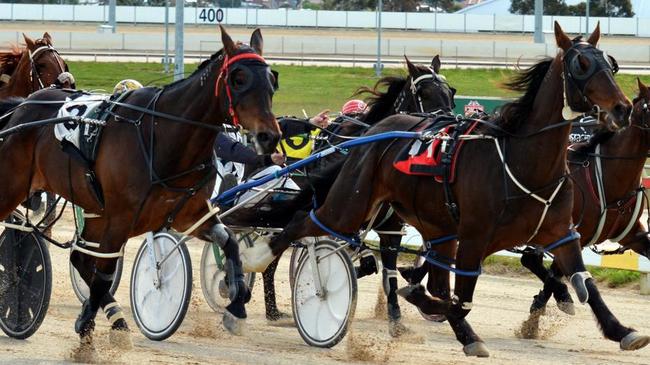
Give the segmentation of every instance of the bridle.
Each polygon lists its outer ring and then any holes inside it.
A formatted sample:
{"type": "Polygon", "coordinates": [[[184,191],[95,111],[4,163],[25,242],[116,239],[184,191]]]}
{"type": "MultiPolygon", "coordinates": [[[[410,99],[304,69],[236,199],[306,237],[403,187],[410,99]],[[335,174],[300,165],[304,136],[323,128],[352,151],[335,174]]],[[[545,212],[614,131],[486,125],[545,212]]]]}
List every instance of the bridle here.
{"type": "Polygon", "coordinates": [[[586,112],[584,105],[591,105],[599,109],[597,105],[591,102],[585,94],[585,90],[596,75],[602,72],[611,72],[615,75],[619,69],[617,61],[614,58],[587,42],[579,41],[566,51],[562,58],[563,63],[564,95],[565,110],[568,106],[570,110],[563,111],[566,120],[571,112],[586,112]],[[584,103],[582,106],[574,105],[573,100],[568,98],[568,91],[571,86],[576,89],[580,96],[580,100],[584,103]],[[580,64],[580,56],[589,60],[589,65],[587,69],[583,70],[580,64]]]}
{"type": "Polygon", "coordinates": [[[29,58],[30,62],[30,83],[34,86],[34,78],[38,83],[38,87],[33,87],[33,91],[45,88],[46,86],[43,82],[35,62],[38,56],[41,56],[47,52],[52,52],[57,60],[57,64],[60,70],[60,73],[66,72],[65,68],[62,66],[63,62],[57,50],[50,45],[46,45],[38,48],[32,51],[28,49],[29,58]]]}
{"type": "Polygon", "coordinates": [[[221,68],[215,84],[215,96],[219,97],[219,84],[222,79],[223,81],[228,101],[228,113],[232,120],[234,126],[239,126],[239,119],[235,111],[235,106],[238,104],[240,96],[251,88],[253,83],[253,72],[241,62],[247,60],[259,63],[266,68],[269,66],[263,57],[253,52],[247,52],[230,57],[227,55],[224,56],[221,68]],[[247,83],[235,91],[231,90],[233,85],[230,77],[231,68],[234,70],[240,69],[247,74],[247,83]]]}
{"type": "MultiPolygon", "coordinates": [[[[410,81],[409,90],[418,113],[425,113],[426,111],[424,107],[420,93],[422,86],[425,82],[430,82],[435,84],[442,88],[442,85],[447,83],[442,76],[438,75],[431,67],[427,67],[430,73],[426,73],[415,78],[411,76],[409,77],[410,81]]],[[[393,107],[396,113],[404,112],[403,106],[406,99],[406,95],[407,88],[404,88],[397,97],[393,107]]],[[[453,99],[454,89],[449,87],[452,93],[452,110],[454,106],[453,99]]]]}

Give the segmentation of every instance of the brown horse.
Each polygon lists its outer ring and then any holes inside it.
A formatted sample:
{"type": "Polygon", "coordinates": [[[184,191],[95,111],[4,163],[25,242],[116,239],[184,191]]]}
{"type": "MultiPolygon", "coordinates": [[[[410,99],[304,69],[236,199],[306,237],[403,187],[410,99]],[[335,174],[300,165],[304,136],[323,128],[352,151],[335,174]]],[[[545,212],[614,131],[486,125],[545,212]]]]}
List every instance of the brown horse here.
{"type": "MultiPolygon", "coordinates": [[[[53,46],[51,36],[46,32],[41,39],[34,40],[23,34],[26,47],[22,50],[14,46],[9,52],[0,53],[0,100],[12,96],[25,97],[34,92],[56,83],[61,74],[68,71],[68,66],[53,46]]],[[[61,86],[68,87],[74,87],[74,80],[66,78],[61,86]]]]}
{"type": "MultiPolygon", "coordinates": [[[[646,85],[638,80],[639,95],[633,100],[634,106],[631,118],[632,122],[631,127],[617,133],[605,130],[598,131],[586,145],[569,146],[569,166],[577,188],[574,196],[573,219],[581,224],[576,228],[581,235],[581,247],[597,244],[609,239],[619,243],[622,247],[614,253],[620,253],[630,249],[650,259],[650,241],[647,230],[640,221],[644,203],[640,181],[647,155],[650,150],[650,93],[646,85]]],[[[557,301],[559,308],[570,314],[574,313],[571,297],[565,284],[560,281],[561,273],[555,262],[548,271],[543,264],[543,253],[528,249],[522,255],[521,262],[544,282],[544,287],[535,298],[531,308],[531,314],[543,308],[552,294],[557,301]]]]}
{"type": "MultiPolygon", "coordinates": [[[[190,77],[161,88],[143,88],[126,95],[120,102],[108,101],[108,115],[93,170],[103,195],[103,205],[86,177],[89,169],[63,151],[55,139],[53,126],[38,127],[4,137],[0,145],[0,170],[4,175],[0,180],[0,217],[5,218],[31,191],[44,190],[57,194],[99,217],[86,220],[85,226],[73,249],[71,260],[90,288],[90,298],[84,303],[74,328],[83,338],[93,332],[96,310],[109,304],[113,314],[117,304],[108,291],[112,281],[116,263],[128,238],[147,232],[169,227],[182,231],[192,226],[207,212],[206,201],[210,196],[214,179],[212,164],[212,146],[222,123],[239,124],[252,132],[259,147],[265,152],[273,151],[281,135],[270,106],[277,81],[261,55],[263,42],[260,30],[253,32],[249,46],[236,44],[222,27],[221,36],[224,48],[202,63],[190,77]]],[[[235,332],[240,332],[242,321],[246,317],[245,304],[251,297],[244,283],[237,243],[232,234],[213,216],[191,233],[201,239],[215,241],[222,247],[228,260],[231,301],[224,316],[224,326],[235,332]]],[[[60,104],[50,103],[64,100],[76,91],[48,89],[31,94],[26,105],[5,105],[4,109],[15,107],[7,127],[55,117],[60,104]]],[[[116,314],[113,328],[126,329],[126,322],[116,314]]]]}
{"type": "MultiPolygon", "coordinates": [[[[442,114],[451,113],[454,107],[453,101],[456,90],[450,87],[440,72],[442,66],[439,56],[435,56],[428,66],[415,64],[405,57],[408,73],[407,77],[389,76],[379,79],[373,88],[363,87],[358,89],[355,95],[367,95],[368,111],[359,119],[368,126],[371,126],[391,115],[398,113],[434,113],[442,114]]],[[[287,225],[297,209],[310,209],[314,193],[318,201],[323,201],[337,174],[332,171],[339,171],[345,159],[344,155],[337,154],[306,168],[305,178],[294,178],[302,190],[301,194],[291,202],[290,206],[267,210],[271,217],[265,217],[263,212],[252,209],[236,213],[225,219],[223,223],[241,226],[255,226],[262,222],[267,225],[271,220],[273,228],[287,225]],[[322,168],[328,172],[323,174],[322,168]]],[[[401,313],[396,292],[398,287],[396,267],[397,263],[396,248],[400,246],[402,235],[379,233],[380,246],[387,249],[381,252],[382,263],[384,267],[382,274],[387,297],[387,310],[389,321],[389,332],[395,336],[405,332],[400,322],[401,313]]],[[[290,317],[278,310],[275,297],[274,275],[279,261],[279,256],[267,268],[263,273],[264,293],[267,319],[273,321],[290,317]]],[[[378,215],[374,229],[379,232],[401,232],[403,223],[386,204],[378,215]]],[[[361,257],[361,263],[357,270],[357,278],[375,273],[377,269],[374,258],[368,256],[369,250],[361,257]]],[[[343,122],[333,130],[339,135],[350,136],[359,135],[368,128],[349,122],[343,122]]],[[[328,143],[337,143],[341,140],[332,136],[328,143]]]]}
{"type": "MultiPolygon", "coordinates": [[[[472,307],[473,294],[482,260],[490,254],[526,242],[537,244],[554,253],[564,274],[569,275],[581,301],[589,303],[606,337],[619,343],[622,349],[636,349],[647,345],[650,339],[621,324],[608,309],[583,264],[577,236],[571,225],[572,217],[573,189],[566,175],[566,150],[570,127],[562,116],[589,111],[597,105],[606,117],[600,120],[611,128],[628,125],[632,105],[614,81],[612,68],[601,51],[595,48],[601,35],[598,26],[585,43],[579,37],[572,41],[556,22],[555,37],[560,51],[555,58],[541,61],[517,79],[513,86],[526,91],[521,98],[505,107],[502,114],[495,120],[481,123],[468,138],[457,160],[456,179],[449,192],[432,178],[402,174],[392,167],[392,162],[409,141],[397,140],[376,143],[353,149],[324,203],[315,211],[313,220],[308,216],[300,215],[266,247],[254,247],[244,256],[247,260],[257,253],[258,260],[245,263],[248,267],[263,267],[295,240],[307,236],[319,236],[332,231],[353,235],[384,201],[390,202],[400,217],[418,230],[426,242],[452,233],[458,235],[459,244],[454,265],[466,275],[457,275],[454,295],[450,298],[428,298],[421,286],[408,287],[403,292],[409,301],[419,306],[424,313],[445,315],[468,356],[489,356],[487,348],[465,319],[472,307]]],[[[397,130],[412,130],[419,127],[420,119],[408,116],[391,116],[369,130],[368,134],[397,130]]],[[[445,245],[439,254],[453,256],[454,245],[445,245]]]]}

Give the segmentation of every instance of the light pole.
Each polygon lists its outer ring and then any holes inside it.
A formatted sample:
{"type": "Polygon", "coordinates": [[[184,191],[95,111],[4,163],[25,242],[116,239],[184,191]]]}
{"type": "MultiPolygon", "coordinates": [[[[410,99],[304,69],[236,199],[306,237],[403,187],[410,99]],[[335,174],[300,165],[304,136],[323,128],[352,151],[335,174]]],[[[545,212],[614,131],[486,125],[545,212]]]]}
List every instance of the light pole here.
{"type": "Polygon", "coordinates": [[[585,36],[588,36],[589,34],[589,26],[590,8],[590,0],[586,0],[586,25],[585,36]]]}
{"type": "Polygon", "coordinates": [[[179,80],[184,78],[184,0],[176,0],[176,14],[175,21],[176,19],[175,36],[175,53],[174,76],[174,80],[179,80]]]}
{"type": "Polygon", "coordinates": [[[164,71],[165,73],[169,73],[169,0],[165,0],[165,43],[164,58],[163,62],[164,66],[164,71]]]}
{"type": "Polygon", "coordinates": [[[111,32],[114,33],[116,32],[116,0],[109,0],[109,25],[112,27],[111,32]]]}
{"type": "Polygon", "coordinates": [[[378,0],[377,11],[377,61],[375,65],[376,76],[380,78],[383,66],[381,62],[381,19],[382,9],[383,5],[382,0],[378,0]]]}
{"type": "Polygon", "coordinates": [[[543,29],[543,0],[535,0],[535,24],[534,43],[544,43],[543,29]]]}

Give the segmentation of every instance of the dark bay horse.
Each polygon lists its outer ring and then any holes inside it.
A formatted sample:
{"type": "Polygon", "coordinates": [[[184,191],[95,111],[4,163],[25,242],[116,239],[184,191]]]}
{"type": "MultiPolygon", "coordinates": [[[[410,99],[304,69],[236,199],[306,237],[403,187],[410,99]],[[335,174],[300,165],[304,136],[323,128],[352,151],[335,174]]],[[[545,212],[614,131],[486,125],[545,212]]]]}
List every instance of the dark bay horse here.
{"type": "MultiPolygon", "coordinates": [[[[161,88],[145,88],[133,91],[118,102],[108,101],[108,116],[93,169],[104,199],[99,199],[86,178],[88,169],[63,151],[55,138],[53,125],[31,129],[4,137],[0,145],[0,172],[0,217],[5,218],[32,191],[43,190],[58,194],[98,217],[86,220],[83,231],[73,247],[71,260],[90,288],[90,298],[83,304],[81,312],[74,329],[84,338],[93,332],[95,315],[100,307],[110,308],[113,313],[117,304],[108,291],[112,281],[116,263],[128,238],[167,227],[182,231],[194,225],[208,210],[206,206],[214,183],[214,170],[212,166],[212,149],[218,131],[224,123],[238,124],[254,133],[256,145],[265,153],[273,151],[280,137],[280,131],[271,109],[276,80],[262,56],[263,41],[260,30],[253,32],[249,45],[236,44],[222,27],[221,32],[223,48],[201,64],[191,76],[161,88]]],[[[228,260],[231,301],[224,315],[224,326],[237,334],[246,316],[245,305],[251,296],[244,283],[237,243],[232,234],[213,215],[191,234],[205,240],[216,241],[223,249],[228,260]]],[[[5,103],[0,109],[15,108],[7,124],[11,127],[56,116],[60,104],[40,105],[36,103],[63,101],[76,91],[48,89],[33,93],[27,100],[30,104],[5,103]]],[[[127,329],[126,322],[121,318],[112,323],[115,329],[127,329]]]]}
{"type": "MultiPolygon", "coordinates": [[[[555,255],[564,274],[569,276],[581,302],[589,303],[606,338],[619,342],[622,349],[631,350],[646,346],[650,339],[621,324],[608,309],[583,264],[577,235],[572,227],[573,188],[566,176],[566,150],[570,127],[563,117],[578,112],[586,112],[597,106],[604,115],[600,122],[613,129],[628,125],[632,105],[614,81],[612,67],[596,46],[601,35],[598,26],[585,43],[579,38],[571,40],[556,22],[555,37],[560,51],[555,58],[542,60],[514,81],[512,87],[526,91],[521,98],[505,107],[497,119],[481,123],[466,142],[457,160],[456,179],[451,188],[452,202],[442,186],[431,178],[402,174],[391,166],[398,153],[410,142],[402,140],[380,142],[352,149],[326,200],[314,213],[315,220],[304,214],[298,217],[264,249],[255,247],[259,260],[243,265],[263,267],[300,237],[324,235],[330,231],[353,236],[384,201],[390,202],[400,217],[419,231],[425,242],[456,233],[459,241],[457,253],[453,255],[454,245],[445,245],[434,253],[455,257],[456,268],[472,276],[457,275],[454,295],[449,298],[429,298],[421,286],[406,287],[402,294],[426,314],[445,314],[467,356],[490,356],[486,346],[465,319],[472,307],[473,294],[482,260],[492,253],[527,242],[545,247],[555,255]]],[[[367,134],[398,130],[416,130],[421,120],[407,116],[392,116],[373,126],[367,134]]],[[[254,257],[242,254],[247,261],[254,257]]]]}
{"type": "MultiPolygon", "coordinates": [[[[442,64],[439,57],[435,56],[429,66],[413,64],[409,59],[405,57],[408,73],[407,77],[389,76],[379,79],[373,88],[361,87],[354,95],[368,94],[368,110],[359,120],[370,126],[391,115],[399,113],[432,113],[447,114],[453,111],[455,89],[451,88],[440,73],[442,64]]],[[[295,211],[308,209],[312,202],[312,196],[316,194],[316,201],[323,201],[345,159],[345,155],[335,154],[306,168],[306,179],[294,178],[303,192],[286,207],[280,207],[268,211],[273,217],[264,217],[262,212],[249,210],[234,214],[223,221],[227,224],[243,226],[256,226],[254,220],[262,221],[275,227],[282,227],[288,224],[295,211]]],[[[388,249],[381,252],[384,269],[382,273],[386,291],[389,321],[389,332],[395,336],[405,332],[400,323],[401,315],[396,292],[397,288],[396,255],[394,249],[400,246],[402,234],[388,234],[380,232],[401,232],[403,223],[386,204],[380,211],[374,229],[379,232],[380,246],[388,249]]],[[[277,309],[275,293],[274,276],[280,256],[278,256],[263,273],[264,292],[266,308],[266,318],[272,321],[289,317],[277,309]]],[[[338,134],[345,136],[354,136],[366,131],[368,127],[350,122],[344,122],[333,130],[338,134]]],[[[361,265],[357,270],[358,278],[376,272],[374,260],[366,256],[361,258],[361,265]]],[[[339,138],[332,136],[328,143],[342,142],[339,138]]]]}
{"type": "MultiPolygon", "coordinates": [[[[647,86],[638,79],[639,94],[633,101],[634,106],[631,118],[631,126],[617,133],[606,130],[597,131],[588,143],[569,146],[569,166],[576,185],[574,196],[573,217],[576,222],[582,221],[577,228],[581,236],[581,247],[601,243],[607,239],[620,243],[621,247],[615,254],[630,249],[650,259],[650,241],[647,230],[640,221],[644,206],[643,192],[640,182],[650,145],[650,93],[647,86]]],[[[558,307],[569,314],[574,314],[572,301],[566,285],[560,281],[561,275],[557,264],[553,263],[549,271],[543,264],[543,253],[528,249],[524,251],[520,261],[544,282],[544,287],[536,297],[531,307],[531,314],[543,308],[552,294],[558,302],[558,307]]]]}
{"type": "MultiPolygon", "coordinates": [[[[23,34],[26,47],[22,50],[14,46],[10,51],[0,53],[0,99],[14,96],[25,97],[34,92],[56,83],[60,75],[68,71],[68,66],[53,46],[51,36],[46,32],[41,39],[34,40],[23,34]]],[[[74,79],[65,79],[66,84],[60,86],[69,87],[74,87],[74,79]]]]}

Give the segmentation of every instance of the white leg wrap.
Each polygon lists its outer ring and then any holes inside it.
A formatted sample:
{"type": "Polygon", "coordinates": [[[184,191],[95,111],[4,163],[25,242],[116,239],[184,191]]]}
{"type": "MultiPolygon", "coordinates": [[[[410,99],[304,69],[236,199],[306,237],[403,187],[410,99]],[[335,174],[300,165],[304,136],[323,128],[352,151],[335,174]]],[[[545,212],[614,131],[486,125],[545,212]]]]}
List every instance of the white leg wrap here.
{"type": "Polygon", "coordinates": [[[259,242],[252,247],[241,250],[240,255],[244,272],[263,272],[267,267],[275,258],[270,248],[267,244],[259,244],[259,242]]]}

